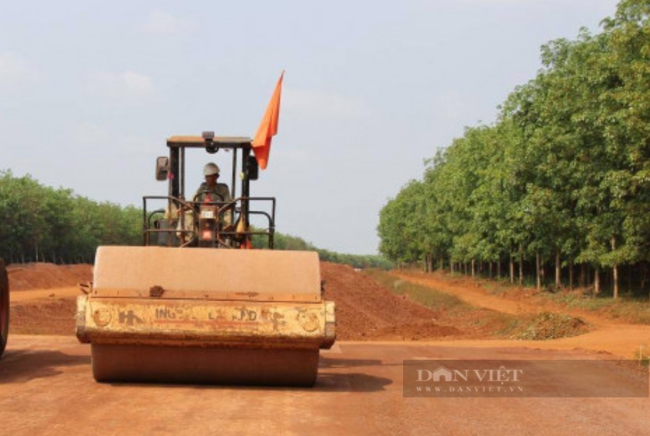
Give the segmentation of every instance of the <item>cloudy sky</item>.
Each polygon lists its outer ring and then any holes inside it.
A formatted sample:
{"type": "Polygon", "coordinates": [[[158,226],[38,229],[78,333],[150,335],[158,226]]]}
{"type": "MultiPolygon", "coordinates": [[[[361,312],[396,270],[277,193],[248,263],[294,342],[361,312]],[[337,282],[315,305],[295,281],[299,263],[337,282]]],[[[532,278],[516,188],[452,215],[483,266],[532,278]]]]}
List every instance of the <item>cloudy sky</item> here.
{"type": "MultiPolygon", "coordinates": [[[[0,170],[11,169],[16,176],[30,174],[45,185],[66,188],[97,201],[140,205],[143,194],[164,195],[167,188],[153,179],[155,156],[166,154],[165,140],[168,136],[214,130],[218,135],[253,136],[281,71],[286,69],[278,135],[274,140],[268,168],[252,188],[253,195],[272,195],[278,198],[277,229],[333,251],[370,255],[377,252],[376,228],[381,207],[411,179],[422,177],[424,160],[462,134],[465,126],[494,122],[498,106],[515,87],[533,78],[540,66],[539,47],[556,37],[574,39],[582,26],[598,32],[600,19],[615,14],[616,0],[333,0],[318,2],[291,0],[259,1],[40,1],[0,2],[0,170]]],[[[200,167],[209,157],[196,156],[196,178],[187,182],[190,187],[201,183],[200,167]]],[[[220,166],[229,156],[212,156],[220,166]]]]}

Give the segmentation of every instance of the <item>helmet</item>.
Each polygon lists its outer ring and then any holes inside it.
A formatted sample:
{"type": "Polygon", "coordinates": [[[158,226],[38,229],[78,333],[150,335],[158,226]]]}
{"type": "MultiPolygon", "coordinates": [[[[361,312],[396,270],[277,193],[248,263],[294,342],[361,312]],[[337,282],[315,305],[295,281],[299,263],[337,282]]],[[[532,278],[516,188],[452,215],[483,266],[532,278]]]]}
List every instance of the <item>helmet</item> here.
{"type": "Polygon", "coordinates": [[[204,167],[203,172],[204,176],[215,175],[219,175],[220,171],[219,167],[214,163],[207,163],[204,167]]]}

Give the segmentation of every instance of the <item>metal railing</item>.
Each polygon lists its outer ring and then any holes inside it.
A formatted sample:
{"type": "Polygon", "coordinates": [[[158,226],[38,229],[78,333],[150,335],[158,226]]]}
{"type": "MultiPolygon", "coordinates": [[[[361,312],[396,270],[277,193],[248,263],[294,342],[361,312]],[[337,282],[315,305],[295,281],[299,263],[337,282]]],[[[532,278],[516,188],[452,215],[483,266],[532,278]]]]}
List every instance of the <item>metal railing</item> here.
{"type": "Polygon", "coordinates": [[[200,205],[218,206],[219,215],[218,221],[223,222],[225,214],[232,213],[231,222],[234,226],[225,231],[220,225],[218,231],[220,240],[232,242],[231,248],[236,248],[236,242],[249,240],[256,236],[266,237],[267,248],[273,249],[274,243],[276,199],[272,197],[238,197],[228,202],[222,201],[200,202],[188,201],[172,196],[143,196],[143,245],[147,246],[151,245],[177,247],[195,246],[198,234],[197,224],[200,205]],[[249,225],[251,217],[262,217],[263,225],[253,225],[244,231],[237,231],[237,224],[242,218],[244,205],[248,206],[249,225]]]}

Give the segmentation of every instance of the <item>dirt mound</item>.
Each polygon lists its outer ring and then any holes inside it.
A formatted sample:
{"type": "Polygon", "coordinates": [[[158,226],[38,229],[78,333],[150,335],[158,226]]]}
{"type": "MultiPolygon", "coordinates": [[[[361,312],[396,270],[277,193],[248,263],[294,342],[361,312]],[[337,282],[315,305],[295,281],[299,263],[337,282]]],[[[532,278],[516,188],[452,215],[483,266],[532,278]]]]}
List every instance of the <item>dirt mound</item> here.
{"type": "Polygon", "coordinates": [[[92,280],[92,266],[87,264],[57,265],[50,263],[30,263],[28,264],[12,264],[7,267],[11,291],[17,291],[37,289],[51,289],[75,286],[80,283],[84,283],[92,280]]]}
{"type": "MultiPolygon", "coordinates": [[[[361,273],[357,272],[350,266],[323,262],[321,266],[322,277],[326,282],[326,298],[335,302],[337,306],[337,338],[344,340],[412,340],[440,338],[459,335],[460,331],[455,327],[440,325],[436,320],[438,313],[419,305],[404,297],[397,296],[361,273]]],[[[72,298],[12,303],[12,330],[16,333],[71,334],[74,330],[74,318],[75,304],[72,298]]],[[[79,283],[90,281],[92,277],[92,265],[58,265],[43,263],[14,265],[8,267],[11,291],[38,289],[50,289],[75,286],[79,283]]]]}
{"type": "Polygon", "coordinates": [[[415,303],[408,299],[394,294],[368,277],[346,265],[321,262],[321,274],[326,283],[325,288],[325,298],[336,302],[337,326],[337,338],[344,340],[412,340],[440,338],[461,333],[457,328],[439,325],[436,321],[438,313],[415,303]]]}
{"type": "Polygon", "coordinates": [[[544,340],[576,336],[588,331],[589,327],[582,319],[566,315],[547,312],[542,312],[530,319],[523,319],[519,321],[521,325],[519,333],[514,336],[515,339],[544,340]]]}

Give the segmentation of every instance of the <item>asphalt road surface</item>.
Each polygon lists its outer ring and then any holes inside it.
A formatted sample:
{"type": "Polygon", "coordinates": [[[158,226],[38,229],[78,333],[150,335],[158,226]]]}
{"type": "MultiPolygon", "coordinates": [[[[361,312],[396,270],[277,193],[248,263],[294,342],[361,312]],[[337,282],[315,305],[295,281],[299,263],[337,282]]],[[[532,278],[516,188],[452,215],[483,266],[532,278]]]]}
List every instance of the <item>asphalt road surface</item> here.
{"type": "MultiPolygon", "coordinates": [[[[602,398],[522,397],[487,398],[483,397],[457,398],[405,397],[403,389],[403,360],[440,359],[570,360],[599,359],[598,355],[585,351],[555,351],[520,348],[477,348],[438,343],[374,343],[338,342],[332,350],[321,353],[319,378],[314,388],[281,388],[124,384],[98,384],[91,377],[89,345],[78,344],[74,337],[14,335],[10,337],[7,351],[0,362],[0,435],[22,436],[61,435],[229,435],[497,435],[650,435],[650,400],[646,383],[643,397],[602,398]]],[[[621,383],[639,383],[648,374],[624,365],[594,378],[594,383],[609,383],[620,387],[621,383]]],[[[544,388],[561,392],[563,382],[552,377],[544,381],[544,388]]]]}

